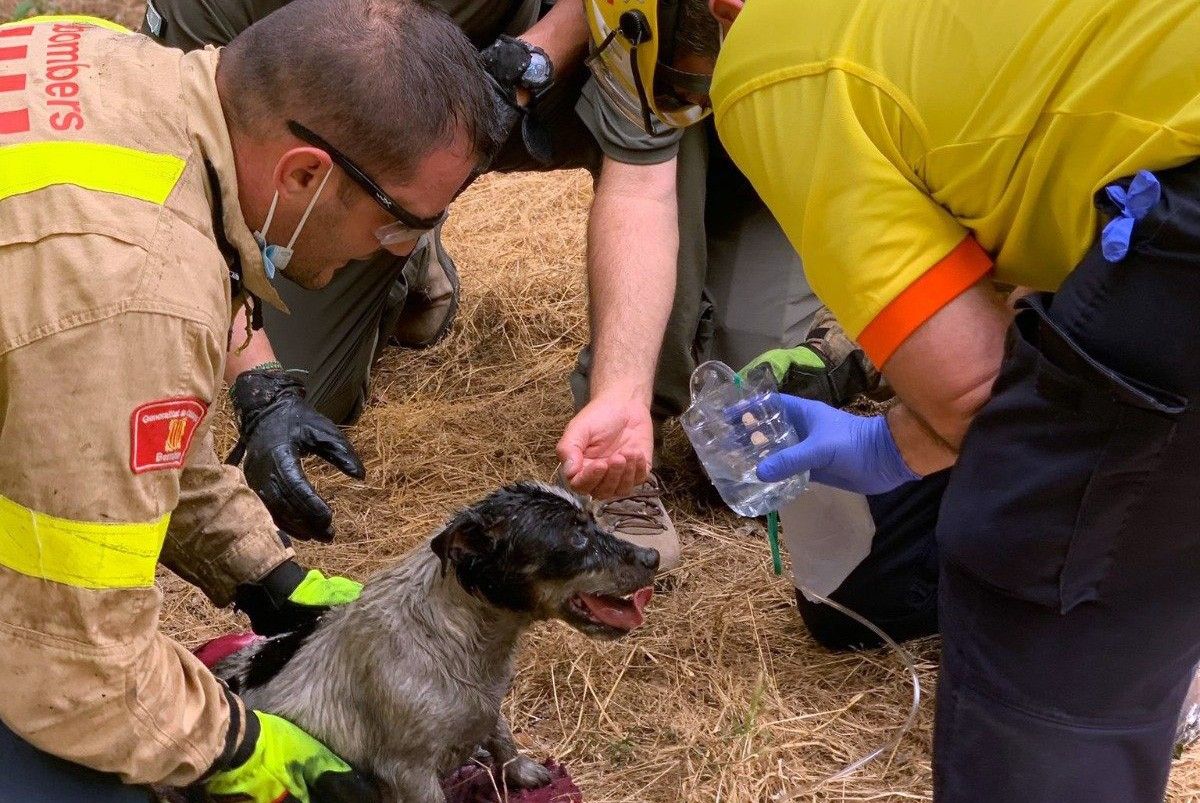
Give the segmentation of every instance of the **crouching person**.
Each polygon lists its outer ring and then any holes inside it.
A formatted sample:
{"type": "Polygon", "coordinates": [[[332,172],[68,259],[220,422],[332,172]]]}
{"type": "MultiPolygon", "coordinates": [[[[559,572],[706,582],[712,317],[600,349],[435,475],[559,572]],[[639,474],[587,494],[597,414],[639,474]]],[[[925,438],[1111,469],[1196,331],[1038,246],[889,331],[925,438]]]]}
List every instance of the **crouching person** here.
{"type": "Polygon", "coordinates": [[[449,21],[417,2],[363,3],[352,0],[298,0],[225,48],[183,55],[96,18],[40,18],[0,26],[15,75],[0,125],[0,471],[0,801],[145,801],[148,785],[201,786],[212,796],[255,801],[330,799],[372,800],[375,787],[309,735],[283,720],[250,710],[179,644],[157,632],[161,598],[154,582],[160,560],[203,589],[218,606],[238,601],[261,630],[281,629],[317,609],[353,598],[356,584],[299,569],[257,496],[214,453],[209,407],[220,391],[233,309],[280,303],[270,280],[278,274],[305,287],[320,287],[349,259],[376,251],[382,234],[404,248],[421,234],[408,220],[436,218],[494,148],[490,93],[473,49],[449,21]],[[448,69],[462,77],[448,93],[441,78],[448,69]],[[360,144],[352,155],[333,150],[341,141],[360,144]]]}
{"type": "MultiPolygon", "coordinates": [[[[937,633],[937,549],[934,535],[939,508],[950,472],[941,471],[882,493],[865,496],[813,482],[804,494],[780,510],[783,539],[791,558],[798,613],[814,638],[829,649],[860,649],[880,646],[879,636],[832,607],[806,597],[802,589],[810,589],[865,616],[897,642],[937,633]]],[[[803,343],[792,348],[770,350],[752,360],[741,373],[770,370],[781,392],[845,409],[866,398],[885,403],[893,394],[862,349],[852,341],[827,307],[817,311],[803,343]]]]}

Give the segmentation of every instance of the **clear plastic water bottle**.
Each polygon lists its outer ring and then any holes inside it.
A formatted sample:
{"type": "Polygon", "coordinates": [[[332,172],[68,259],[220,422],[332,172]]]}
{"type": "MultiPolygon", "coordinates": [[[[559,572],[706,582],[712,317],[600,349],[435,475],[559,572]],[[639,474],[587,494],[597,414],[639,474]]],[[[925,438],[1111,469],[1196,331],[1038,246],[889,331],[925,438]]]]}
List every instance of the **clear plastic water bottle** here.
{"type": "Polygon", "coordinates": [[[691,404],[681,417],[681,423],[712,482],[728,506],[741,516],[756,517],[777,510],[802,492],[807,484],[807,473],[774,483],[760,481],[755,472],[760,460],[780,450],[798,443],[798,435],[783,413],[773,375],[768,371],[755,372],[750,379],[742,381],[730,367],[719,361],[709,361],[696,368],[691,379],[691,404]]]}

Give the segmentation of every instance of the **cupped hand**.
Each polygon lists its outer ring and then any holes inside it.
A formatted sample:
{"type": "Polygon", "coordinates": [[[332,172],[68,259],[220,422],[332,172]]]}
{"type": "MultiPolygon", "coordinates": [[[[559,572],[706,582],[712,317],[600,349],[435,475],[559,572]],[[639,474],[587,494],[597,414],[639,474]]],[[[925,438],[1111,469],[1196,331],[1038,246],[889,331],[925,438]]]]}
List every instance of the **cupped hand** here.
{"type": "Polygon", "coordinates": [[[598,397],[589,402],[568,424],[557,446],[557,452],[562,464],[562,476],[573,490],[602,499],[626,494],[648,478],[653,458],[653,428],[649,408],[643,401],[609,397],[598,397]]]}

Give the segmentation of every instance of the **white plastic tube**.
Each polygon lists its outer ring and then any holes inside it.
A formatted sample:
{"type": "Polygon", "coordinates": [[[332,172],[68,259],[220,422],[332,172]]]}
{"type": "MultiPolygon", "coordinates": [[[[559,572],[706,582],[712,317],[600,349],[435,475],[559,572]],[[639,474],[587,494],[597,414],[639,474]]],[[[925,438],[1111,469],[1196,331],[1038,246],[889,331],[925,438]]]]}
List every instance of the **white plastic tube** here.
{"type": "Polygon", "coordinates": [[[905,721],[889,740],[861,756],[834,773],[813,785],[809,789],[815,789],[830,782],[843,779],[853,774],[875,759],[894,750],[899,744],[904,735],[911,730],[917,720],[921,696],[921,685],[915,662],[910,653],[897,643],[881,629],[861,615],[846,607],[806,587],[799,589],[810,599],[829,606],[864,626],[875,634],[894,652],[904,665],[910,676],[912,685],[912,699],[905,721]]]}
{"type": "MultiPolygon", "coordinates": [[[[799,576],[795,574],[796,586],[808,599],[828,606],[859,623],[879,637],[900,659],[911,677],[913,694],[907,717],[902,725],[892,738],[810,787],[814,789],[833,781],[848,777],[876,758],[895,749],[903,737],[914,725],[918,714],[920,701],[920,679],[912,656],[881,629],[858,613],[830,599],[799,580],[799,576]]],[[[773,553],[775,573],[780,575],[782,565],[778,555],[780,519],[778,512],[772,511],[767,516],[768,539],[773,553]]]]}

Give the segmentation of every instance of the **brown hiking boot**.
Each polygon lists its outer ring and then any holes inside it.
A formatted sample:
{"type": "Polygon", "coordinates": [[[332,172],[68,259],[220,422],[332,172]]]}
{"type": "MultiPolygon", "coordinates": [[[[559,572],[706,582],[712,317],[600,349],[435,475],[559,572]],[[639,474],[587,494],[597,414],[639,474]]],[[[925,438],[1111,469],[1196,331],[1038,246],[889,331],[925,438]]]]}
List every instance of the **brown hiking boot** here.
{"type": "Polygon", "coordinates": [[[617,536],[638,546],[657,549],[660,557],[659,571],[664,572],[676,568],[680,562],[680,544],[677,531],[663,504],[661,484],[657,476],[652,472],[647,481],[637,486],[626,496],[593,503],[597,520],[605,529],[617,536]]]}
{"type": "Polygon", "coordinates": [[[881,375],[859,346],[851,340],[827,307],[821,307],[815,314],[809,330],[803,342],[793,347],[775,348],[758,355],[742,370],[741,374],[756,383],[772,375],[777,388],[783,393],[821,402],[837,408],[845,408],[865,394],[877,402],[892,396],[890,390],[880,391],[881,375]]]}
{"type": "Polygon", "coordinates": [[[456,265],[440,244],[440,227],[427,235],[409,257],[411,268],[406,267],[405,273],[411,277],[403,309],[391,333],[391,342],[398,346],[417,349],[429,347],[443,339],[449,332],[457,314],[459,303],[459,280],[456,265]]]}

